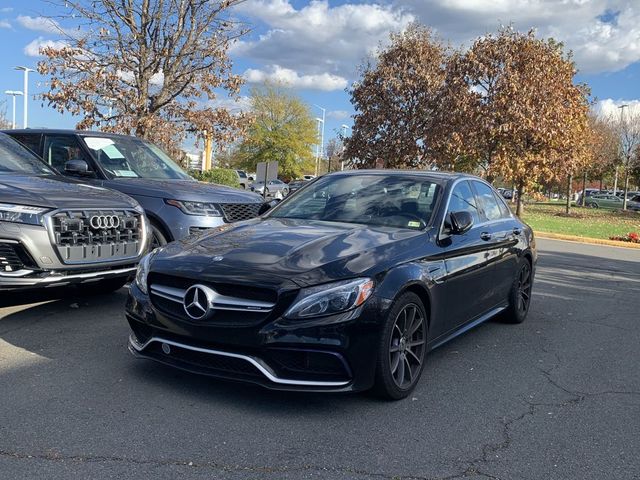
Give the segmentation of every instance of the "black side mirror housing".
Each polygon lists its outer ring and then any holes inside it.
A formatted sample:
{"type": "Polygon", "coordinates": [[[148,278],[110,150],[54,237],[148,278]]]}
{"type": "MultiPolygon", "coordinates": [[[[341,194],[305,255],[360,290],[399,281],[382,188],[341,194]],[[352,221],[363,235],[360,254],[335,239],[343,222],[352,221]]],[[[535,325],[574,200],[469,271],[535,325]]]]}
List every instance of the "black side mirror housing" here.
{"type": "Polygon", "coordinates": [[[92,176],[93,172],[90,171],[87,163],[85,160],[77,159],[66,161],[65,166],[65,173],[74,175],[85,176],[92,176]]]}
{"type": "Polygon", "coordinates": [[[282,199],[274,199],[272,200],[264,203],[260,208],[257,215],[261,215],[265,213],[277,205],[281,200],[282,199]]]}
{"type": "Polygon", "coordinates": [[[471,214],[467,211],[460,211],[456,212],[451,212],[449,215],[449,222],[452,234],[460,235],[465,233],[470,230],[473,225],[473,218],[471,214]]]}

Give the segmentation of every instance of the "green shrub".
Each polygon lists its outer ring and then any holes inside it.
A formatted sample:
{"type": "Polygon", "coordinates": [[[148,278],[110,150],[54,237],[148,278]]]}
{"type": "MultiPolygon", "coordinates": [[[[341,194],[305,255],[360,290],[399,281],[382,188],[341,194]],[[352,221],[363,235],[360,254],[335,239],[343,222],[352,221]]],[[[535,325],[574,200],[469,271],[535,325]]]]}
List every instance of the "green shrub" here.
{"type": "Polygon", "coordinates": [[[240,187],[239,180],[235,170],[219,168],[216,168],[201,172],[196,170],[189,172],[191,176],[200,181],[228,186],[238,188],[240,187]]]}

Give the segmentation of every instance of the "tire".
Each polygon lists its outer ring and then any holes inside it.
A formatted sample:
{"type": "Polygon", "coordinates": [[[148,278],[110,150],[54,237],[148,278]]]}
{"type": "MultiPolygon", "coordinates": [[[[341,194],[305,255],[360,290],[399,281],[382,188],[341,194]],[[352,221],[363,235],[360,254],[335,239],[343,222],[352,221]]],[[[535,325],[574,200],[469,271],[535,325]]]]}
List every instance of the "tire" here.
{"type": "Polygon", "coordinates": [[[79,288],[83,294],[88,295],[95,295],[108,294],[116,291],[122,288],[128,281],[130,277],[117,277],[103,280],[83,285],[79,285],[79,288]]]}
{"type": "Polygon", "coordinates": [[[506,323],[518,324],[524,322],[528,314],[531,301],[531,295],[533,279],[531,263],[525,258],[520,261],[517,272],[510,290],[509,297],[509,305],[503,314],[503,318],[506,323]]]}
{"type": "Polygon", "coordinates": [[[590,208],[595,209],[599,208],[598,204],[596,203],[589,203],[586,205],[590,208]]]}
{"type": "Polygon", "coordinates": [[[405,292],[396,299],[389,312],[382,331],[377,349],[377,355],[375,381],[372,392],[381,397],[390,400],[397,400],[407,397],[413,390],[418,382],[424,368],[426,354],[428,326],[426,311],[420,298],[412,292],[405,292]]]}
{"type": "Polygon", "coordinates": [[[154,223],[150,222],[151,232],[151,240],[150,251],[156,248],[164,246],[168,243],[167,239],[163,233],[158,226],[154,223]]]}

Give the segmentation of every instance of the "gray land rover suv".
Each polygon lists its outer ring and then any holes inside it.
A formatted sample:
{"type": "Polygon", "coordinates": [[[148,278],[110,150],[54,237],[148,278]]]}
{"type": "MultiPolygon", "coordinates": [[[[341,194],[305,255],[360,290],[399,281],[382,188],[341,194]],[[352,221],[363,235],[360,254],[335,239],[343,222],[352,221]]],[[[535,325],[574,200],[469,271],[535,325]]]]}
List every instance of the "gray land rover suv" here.
{"type": "Polygon", "coordinates": [[[4,131],[33,151],[49,165],[62,174],[92,185],[97,185],[120,191],[136,199],[143,207],[150,223],[153,248],[185,237],[196,232],[229,223],[248,219],[257,216],[264,201],[259,195],[234,188],[196,181],[186,173],[164,152],[154,144],[138,138],[130,136],[88,131],[35,129],[11,130],[4,131]]]}
{"type": "Polygon", "coordinates": [[[0,132],[0,291],[26,288],[60,286],[79,284],[97,292],[108,292],[122,287],[134,272],[137,264],[149,247],[149,228],[142,208],[135,200],[121,193],[96,186],[84,185],[59,175],[33,154],[9,137],[0,132]]]}

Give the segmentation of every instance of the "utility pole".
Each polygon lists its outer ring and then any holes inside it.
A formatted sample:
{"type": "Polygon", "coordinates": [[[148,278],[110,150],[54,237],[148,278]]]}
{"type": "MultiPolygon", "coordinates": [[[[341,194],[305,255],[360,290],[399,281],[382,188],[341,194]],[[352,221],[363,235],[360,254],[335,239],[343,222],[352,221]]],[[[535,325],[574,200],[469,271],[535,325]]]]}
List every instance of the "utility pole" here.
{"type": "Polygon", "coordinates": [[[316,163],[315,175],[318,176],[319,166],[319,161],[324,158],[324,139],[325,123],[326,109],[314,104],[314,106],[322,111],[322,117],[316,119],[320,125],[321,123],[321,128],[319,128],[320,133],[320,137],[319,154],[316,163]]]}
{"type": "MultiPolygon", "coordinates": [[[[627,198],[626,198],[628,190],[628,174],[629,166],[627,161],[624,165],[625,169],[625,178],[623,190],[623,211],[626,211],[627,207],[627,198]]],[[[621,141],[625,142],[626,132],[626,126],[624,120],[624,109],[628,107],[628,104],[623,104],[618,107],[621,112],[620,117],[621,133],[622,137],[621,141]]],[[[618,167],[616,167],[616,172],[614,188],[614,195],[618,194],[617,193],[618,167]]],[[[624,144],[622,146],[623,150],[622,154],[626,156],[625,148],[624,144]]]]}
{"type": "Polygon", "coordinates": [[[36,70],[29,68],[25,66],[17,66],[13,69],[24,72],[23,83],[24,83],[23,90],[23,128],[28,128],[28,76],[29,72],[35,72],[36,70]]]}
{"type": "Polygon", "coordinates": [[[12,96],[12,129],[16,129],[16,96],[20,96],[24,93],[21,91],[8,90],[4,93],[11,96],[12,96]]]}
{"type": "Polygon", "coordinates": [[[341,168],[342,172],[344,169],[344,150],[345,152],[344,140],[346,137],[347,133],[347,129],[351,128],[346,124],[342,124],[341,126],[342,134],[342,151],[341,168]]]}

